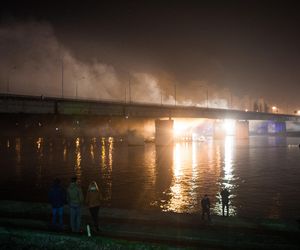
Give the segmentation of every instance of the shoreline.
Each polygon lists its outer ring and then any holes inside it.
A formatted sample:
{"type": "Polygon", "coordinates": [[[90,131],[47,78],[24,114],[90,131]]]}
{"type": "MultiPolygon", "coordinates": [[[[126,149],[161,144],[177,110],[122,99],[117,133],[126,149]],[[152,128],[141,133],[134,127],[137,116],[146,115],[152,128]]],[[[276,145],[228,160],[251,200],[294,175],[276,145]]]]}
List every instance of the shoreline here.
{"type": "MultiPolygon", "coordinates": [[[[265,219],[255,219],[231,217],[212,216],[212,223],[201,219],[200,214],[179,214],[168,212],[139,211],[135,210],[100,208],[99,215],[100,229],[100,233],[92,232],[93,238],[105,237],[113,241],[118,240],[132,241],[147,245],[152,249],[152,244],[156,244],[168,246],[195,247],[200,245],[208,248],[229,249],[298,249],[300,242],[298,238],[300,231],[297,221],[288,221],[265,219]]],[[[3,235],[8,236],[7,230],[22,228],[26,231],[35,230],[41,231],[45,234],[52,233],[49,228],[51,217],[51,208],[49,204],[45,203],[38,203],[2,200],[0,203],[0,227],[3,228],[3,235]]],[[[83,206],[82,215],[83,235],[79,236],[88,241],[91,239],[86,236],[85,225],[90,223],[91,219],[87,208],[83,206]]],[[[70,236],[68,228],[68,209],[65,205],[64,212],[64,218],[65,230],[60,235],[70,236]]],[[[76,235],[70,234],[76,238],[76,235]]]]}

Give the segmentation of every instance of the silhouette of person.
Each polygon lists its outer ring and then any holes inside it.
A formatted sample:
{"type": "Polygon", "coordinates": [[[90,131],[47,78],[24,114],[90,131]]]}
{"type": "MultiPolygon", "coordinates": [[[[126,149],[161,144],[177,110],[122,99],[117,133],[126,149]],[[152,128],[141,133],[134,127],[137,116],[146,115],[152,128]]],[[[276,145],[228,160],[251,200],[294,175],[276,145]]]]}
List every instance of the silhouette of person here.
{"type": "Polygon", "coordinates": [[[201,201],[202,213],[202,219],[203,221],[206,213],[209,221],[211,220],[210,215],[210,200],[207,194],[205,194],[201,201]]]}
{"type": "Polygon", "coordinates": [[[229,195],[230,195],[229,191],[225,188],[224,189],[223,188],[221,192],[220,192],[222,200],[221,199],[222,205],[222,216],[225,216],[225,206],[226,208],[226,216],[229,216],[229,195]]]}
{"type": "Polygon", "coordinates": [[[48,194],[49,198],[49,202],[51,203],[52,209],[52,224],[53,228],[60,230],[63,230],[63,209],[66,202],[66,194],[65,189],[61,186],[60,181],[57,177],[53,183],[50,189],[48,194]],[[58,218],[58,225],[57,222],[57,216],[58,218]]]}
{"type": "Polygon", "coordinates": [[[98,214],[101,202],[101,194],[98,187],[97,183],[94,181],[92,181],[89,185],[86,197],[86,201],[88,208],[89,206],[90,213],[92,217],[93,221],[96,231],[99,231],[98,218],[98,214]]]}
{"type": "Polygon", "coordinates": [[[70,223],[72,232],[80,232],[81,224],[81,205],[83,202],[83,195],[81,187],[77,184],[77,178],[73,177],[67,191],[67,199],[69,204],[70,210],[70,223]]]}

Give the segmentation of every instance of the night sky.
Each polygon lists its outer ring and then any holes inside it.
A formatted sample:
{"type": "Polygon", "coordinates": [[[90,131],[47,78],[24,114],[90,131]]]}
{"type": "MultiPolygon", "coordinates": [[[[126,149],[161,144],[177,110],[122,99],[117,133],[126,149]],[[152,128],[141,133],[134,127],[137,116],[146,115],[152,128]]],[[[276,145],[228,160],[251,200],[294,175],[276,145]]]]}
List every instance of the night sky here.
{"type": "MultiPolygon", "coordinates": [[[[43,81],[43,69],[47,68],[46,72],[59,71],[59,66],[50,69],[45,58],[53,56],[39,53],[37,57],[35,49],[39,47],[41,39],[44,47],[48,36],[54,43],[45,49],[41,47],[40,51],[51,51],[55,54],[57,48],[64,49],[68,55],[67,63],[77,66],[72,69],[66,65],[65,82],[70,85],[65,91],[68,96],[74,95],[74,82],[79,81],[89,87],[81,88],[81,95],[95,97],[87,91],[98,85],[102,90],[97,93],[100,98],[123,98],[127,83],[131,77],[137,97],[139,92],[147,91],[153,93],[153,101],[161,92],[167,102],[172,100],[172,85],[178,86],[178,99],[189,99],[193,102],[197,103],[197,94],[203,94],[205,87],[210,93],[210,99],[220,100],[221,107],[228,99],[228,95],[232,95],[238,109],[243,101],[263,98],[270,106],[275,105],[290,112],[299,107],[300,79],[299,69],[300,63],[300,9],[296,1],[243,1],[107,1],[57,2],[53,1],[46,3],[42,1],[36,3],[29,1],[9,1],[1,4],[0,44],[1,62],[1,79],[3,83],[9,78],[13,85],[10,91],[27,92],[20,87],[28,76],[35,77],[27,81],[26,86],[31,86],[35,89],[57,73],[53,73],[43,81]],[[38,65],[47,64],[41,71],[32,62],[38,65]],[[83,76],[75,76],[80,70],[84,71],[83,76]],[[32,52],[24,55],[24,49],[32,52]],[[29,70],[34,67],[34,74],[29,70]],[[33,84],[34,79],[41,79],[33,84]],[[37,34],[38,38],[32,39],[37,34]],[[46,31],[42,32],[44,26],[46,31]]],[[[49,86],[55,82],[59,82],[59,72],[56,77],[48,84],[49,94],[58,95],[59,83],[53,91],[49,86]]],[[[1,84],[1,91],[5,91],[5,84],[1,84]]],[[[51,65],[56,64],[56,58],[51,65]]]]}

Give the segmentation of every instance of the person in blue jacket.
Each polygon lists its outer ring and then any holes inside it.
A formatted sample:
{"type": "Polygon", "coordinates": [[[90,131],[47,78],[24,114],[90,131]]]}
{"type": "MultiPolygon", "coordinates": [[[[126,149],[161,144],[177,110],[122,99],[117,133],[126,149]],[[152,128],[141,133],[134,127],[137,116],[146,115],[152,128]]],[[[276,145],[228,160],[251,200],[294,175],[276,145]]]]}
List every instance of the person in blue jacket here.
{"type": "Polygon", "coordinates": [[[63,210],[64,206],[66,203],[66,194],[65,190],[61,185],[61,181],[57,178],[56,178],[53,183],[49,191],[49,202],[51,203],[52,209],[52,226],[56,229],[62,230],[63,228],[63,210]],[[58,218],[58,224],[57,221],[57,216],[58,218]]]}

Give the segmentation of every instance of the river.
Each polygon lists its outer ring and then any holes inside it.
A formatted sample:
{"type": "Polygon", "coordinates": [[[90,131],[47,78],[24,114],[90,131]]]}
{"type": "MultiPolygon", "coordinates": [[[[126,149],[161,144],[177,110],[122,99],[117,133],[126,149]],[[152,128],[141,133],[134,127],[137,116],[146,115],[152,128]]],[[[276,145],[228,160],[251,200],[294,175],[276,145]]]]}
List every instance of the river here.
{"type": "Polygon", "coordinates": [[[230,215],[234,216],[291,219],[300,218],[300,200],[298,196],[300,192],[300,150],[298,146],[300,138],[294,137],[252,136],[247,140],[236,140],[233,136],[228,136],[223,140],[213,140],[209,138],[200,142],[180,142],[168,147],[156,147],[154,143],[147,143],[143,146],[129,146],[111,137],[48,138],[44,137],[0,137],[0,164],[1,168],[0,183],[0,192],[2,199],[33,201],[47,201],[47,192],[54,178],[59,177],[66,188],[71,177],[76,175],[85,193],[90,181],[95,180],[99,184],[103,197],[103,205],[116,208],[149,209],[182,213],[194,213],[200,211],[200,198],[207,193],[212,203],[212,213],[220,215],[221,211],[219,191],[223,187],[227,187],[230,192],[230,215]]]}

